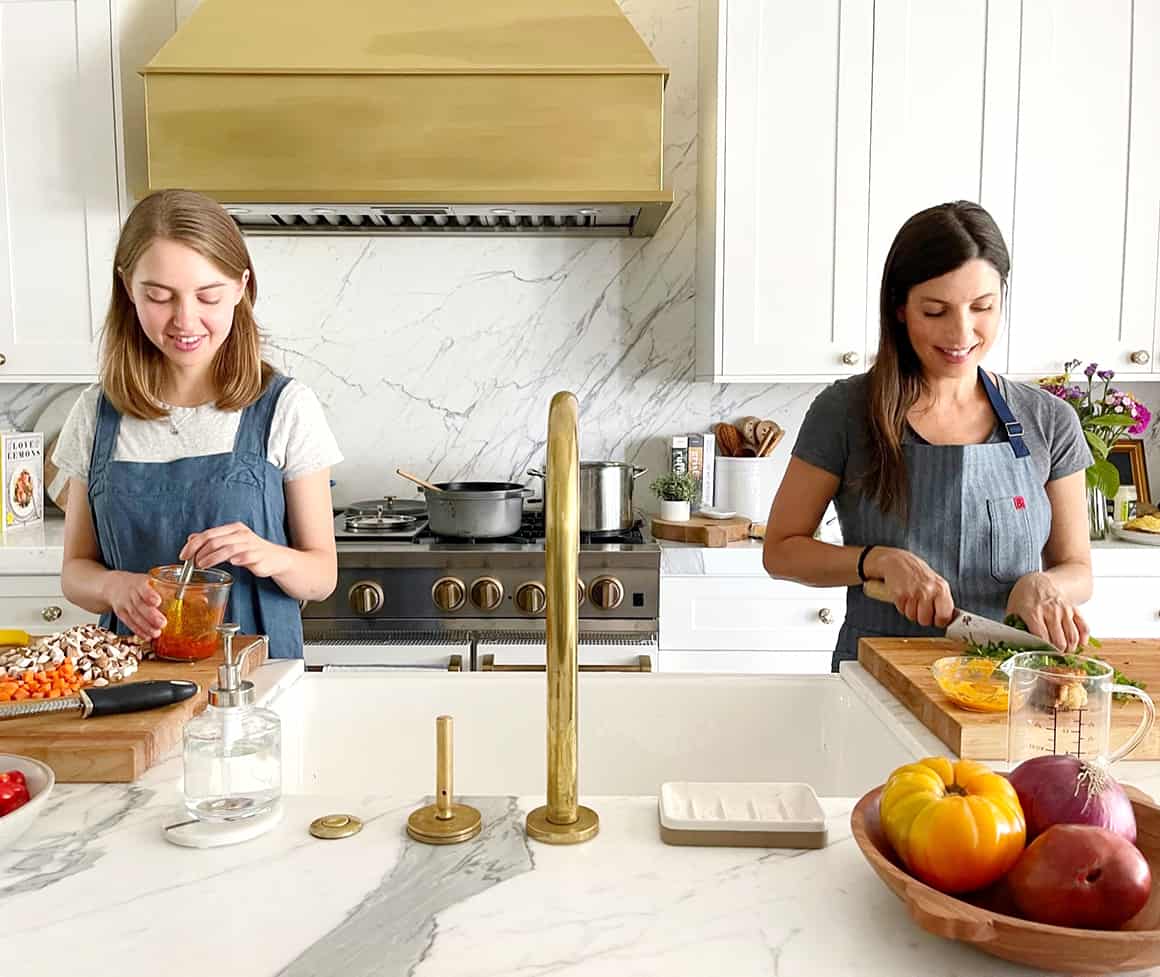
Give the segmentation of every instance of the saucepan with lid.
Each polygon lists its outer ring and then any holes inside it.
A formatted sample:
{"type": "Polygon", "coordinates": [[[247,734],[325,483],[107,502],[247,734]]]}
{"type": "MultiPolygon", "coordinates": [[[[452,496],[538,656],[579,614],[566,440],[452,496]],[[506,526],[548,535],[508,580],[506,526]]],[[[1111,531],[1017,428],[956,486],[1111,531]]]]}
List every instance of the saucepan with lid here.
{"type": "Polygon", "coordinates": [[[518,483],[510,482],[460,481],[436,483],[425,482],[400,470],[399,475],[419,484],[426,498],[428,523],[432,532],[440,536],[461,539],[495,539],[515,535],[521,529],[524,499],[533,494],[531,489],[518,483]]]}

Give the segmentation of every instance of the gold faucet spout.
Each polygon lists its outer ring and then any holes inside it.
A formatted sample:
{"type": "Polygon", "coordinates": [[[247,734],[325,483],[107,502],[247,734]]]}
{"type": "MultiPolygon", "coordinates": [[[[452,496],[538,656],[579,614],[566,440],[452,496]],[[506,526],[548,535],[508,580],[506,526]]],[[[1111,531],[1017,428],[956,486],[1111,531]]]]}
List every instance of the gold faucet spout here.
{"type": "Polygon", "coordinates": [[[577,698],[578,671],[579,483],[578,404],[575,395],[566,391],[555,394],[549,410],[545,498],[545,561],[547,676],[547,803],[527,814],[526,830],[529,837],[552,844],[572,844],[589,840],[599,832],[599,820],[595,812],[578,804],[578,749],[577,698]]]}

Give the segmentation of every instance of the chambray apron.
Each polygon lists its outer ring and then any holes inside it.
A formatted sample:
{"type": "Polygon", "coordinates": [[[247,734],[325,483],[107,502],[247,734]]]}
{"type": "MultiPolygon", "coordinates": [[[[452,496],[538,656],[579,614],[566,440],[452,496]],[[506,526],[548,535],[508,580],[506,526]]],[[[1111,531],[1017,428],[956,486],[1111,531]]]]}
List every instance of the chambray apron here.
{"type": "MultiPolygon", "coordinates": [[[[1001,621],[1012,586],[1023,575],[1041,569],[1041,555],[1050,533],[1052,517],[1046,489],[1036,476],[1021,426],[991,378],[980,368],[979,375],[1003,436],[998,442],[966,445],[934,445],[903,439],[908,478],[908,518],[904,524],[896,515],[885,515],[868,497],[837,504],[845,543],[860,546],[875,544],[905,549],[926,561],[949,585],[955,604],[1001,621]]],[[[847,591],[847,613],[832,660],[834,672],[842,661],[856,659],[858,638],[875,636],[940,637],[944,631],[907,621],[894,606],[868,598],[858,586],[847,591]]]]}
{"type": "MultiPolygon", "coordinates": [[[[275,544],[288,545],[282,472],[267,460],[267,443],[275,405],[289,378],[275,374],[257,401],[243,410],[232,452],[185,458],[165,463],[113,461],[121,417],[102,393],[99,400],[89,476],[88,496],[103,564],[110,569],[142,573],[154,566],[174,563],[189,534],[233,522],[245,523],[259,536],[275,544]]],[[[242,634],[267,634],[271,658],[302,658],[302,629],[299,605],[271,579],[256,577],[244,568],[222,565],[233,577],[225,621],[238,623],[242,634]]],[[[109,612],[100,623],[124,634],[129,630],[109,612]]]]}

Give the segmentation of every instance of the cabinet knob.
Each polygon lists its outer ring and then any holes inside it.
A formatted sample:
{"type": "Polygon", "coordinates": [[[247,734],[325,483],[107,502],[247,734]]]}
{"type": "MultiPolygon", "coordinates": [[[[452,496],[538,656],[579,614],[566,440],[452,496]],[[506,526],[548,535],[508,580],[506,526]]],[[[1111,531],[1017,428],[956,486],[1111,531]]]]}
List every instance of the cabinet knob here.
{"type": "Polygon", "coordinates": [[[822,623],[828,625],[832,624],[834,621],[833,611],[828,607],[824,607],[818,611],[818,620],[822,623]]]}
{"type": "Polygon", "coordinates": [[[1131,353],[1129,358],[1132,363],[1136,365],[1143,365],[1148,364],[1151,358],[1149,352],[1146,350],[1138,350],[1131,353]]]}
{"type": "Polygon", "coordinates": [[[851,366],[857,365],[860,360],[860,355],[854,351],[847,351],[842,355],[841,360],[844,365],[851,366]]]}
{"type": "Polygon", "coordinates": [[[56,605],[50,605],[43,608],[41,612],[42,618],[48,622],[53,622],[61,618],[63,612],[61,607],[56,605]]]}
{"type": "Polygon", "coordinates": [[[6,365],[6,355],[0,352],[0,367],[6,365]]]}

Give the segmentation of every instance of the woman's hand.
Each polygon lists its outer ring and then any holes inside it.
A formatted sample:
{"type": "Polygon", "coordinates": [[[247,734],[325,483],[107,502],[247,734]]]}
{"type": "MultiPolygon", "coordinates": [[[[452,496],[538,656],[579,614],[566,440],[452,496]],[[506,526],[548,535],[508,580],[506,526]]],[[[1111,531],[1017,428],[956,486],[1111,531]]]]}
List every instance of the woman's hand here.
{"type": "Polygon", "coordinates": [[[1076,608],[1064,598],[1056,584],[1048,574],[1043,572],[1033,572],[1020,577],[1012,590],[1007,605],[1007,613],[1020,615],[1030,633],[1049,642],[1062,651],[1071,652],[1086,643],[1089,637],[1088,626],[1076,608]]]}
{"type": "Polygon", "coordinates": [[[103,590],[104,598],[117,618],[140,637],[151,639],[158,637],[166,623],[166,618],[160,609],[161,597],[150,584],[148,575],[117,571],[111,571],[106,574],[103,590]]]}
{"type": "Polygon", "coordinates": [[[289,553],[285,548],[264,539],[256,534],[244,523],[231,523],[190,535],[179,555],[180,560],[193,559],[196,567],[204,568],[226,563],[247,569],[257,577],[272,577],[285,571],[289,565],[289,553]]]}
{"type": "Polygon", "coordinates": [[[889,547],[875,547],[868,555],[863,569],[869,578],[883,579],[899,613],[908,619],[925,626],[947,627],[955,609],[948,582],[932,570],[926,562],[908,551],[889,547]]]}

